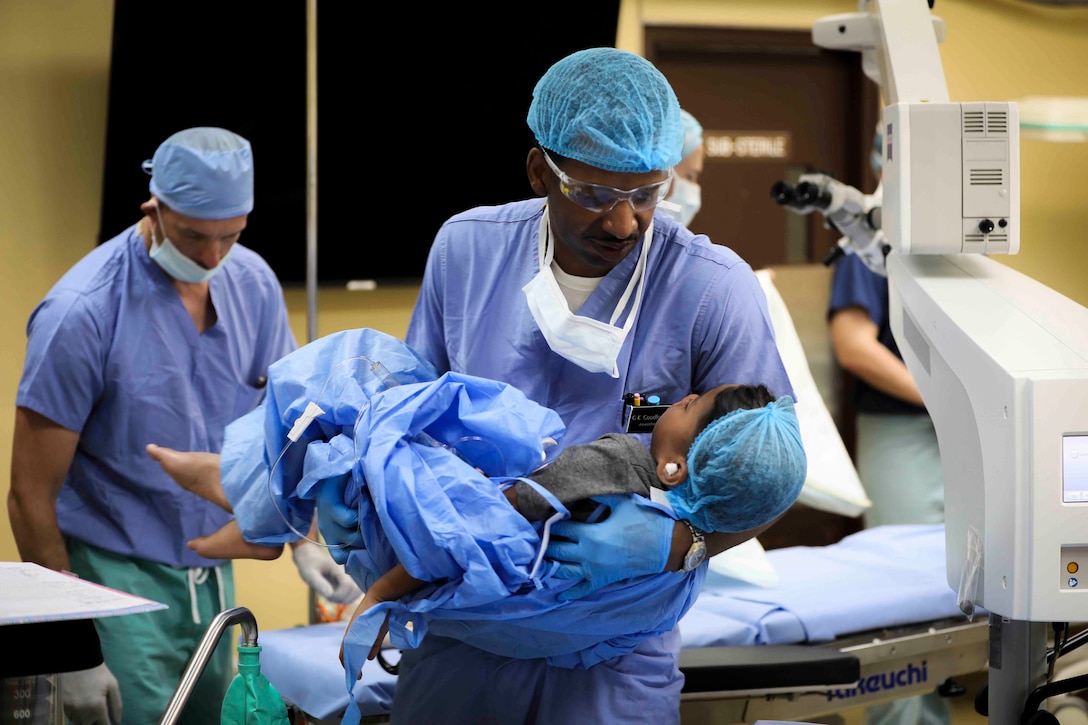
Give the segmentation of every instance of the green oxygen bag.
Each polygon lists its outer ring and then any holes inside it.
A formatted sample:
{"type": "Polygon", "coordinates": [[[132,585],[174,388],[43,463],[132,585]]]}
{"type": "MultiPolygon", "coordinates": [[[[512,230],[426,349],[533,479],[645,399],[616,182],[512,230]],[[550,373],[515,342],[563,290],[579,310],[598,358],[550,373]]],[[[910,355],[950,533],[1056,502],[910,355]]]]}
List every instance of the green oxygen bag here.
{"type": "Polygon", "coordinates": [[[248,646],[241,643],[238,647],[239,660],[238,673],[229,685],[223,704],[221,714],[221,725],[290,725],[287,710],[280,694],[272,684],[260,671],[259,654],[262,648],[258,645],[248,646]]]}

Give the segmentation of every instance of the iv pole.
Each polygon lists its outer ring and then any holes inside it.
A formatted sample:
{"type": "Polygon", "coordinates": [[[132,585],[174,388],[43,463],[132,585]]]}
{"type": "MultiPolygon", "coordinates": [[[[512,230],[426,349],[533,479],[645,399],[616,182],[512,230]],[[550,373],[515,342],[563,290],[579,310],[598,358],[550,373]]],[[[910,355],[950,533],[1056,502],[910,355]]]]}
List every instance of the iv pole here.
{"type": "Polygon", "coordinates": [[[317,336],[316,311],[317,285],[317,85],[317,0],[307,0],[307,160],[306,183],[307,209],[307,263],[306,276],[307,298],[307,342],[313,342],[317,336]]]}
{"type": "MultiPolygon", "coordinates": [[[[307,300],[307,342],[313,342],[317,336],[316,309],[317,291],[317,101],[317,0],[307,0],[307,160],[306,183],[307,219],[307,255],[306,278],[307,300]]],[[[309,620],[311,624],[316,623],[316,596],[314,590],[308,586],[308,598],[309,620]]]]}

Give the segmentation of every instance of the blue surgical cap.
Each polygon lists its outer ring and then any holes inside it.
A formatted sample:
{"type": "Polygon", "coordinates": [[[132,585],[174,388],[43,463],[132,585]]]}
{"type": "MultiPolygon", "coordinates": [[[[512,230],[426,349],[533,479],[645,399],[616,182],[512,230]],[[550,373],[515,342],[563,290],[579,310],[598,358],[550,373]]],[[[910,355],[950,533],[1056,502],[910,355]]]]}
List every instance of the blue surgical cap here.
{"type": "Polygon", "coordinates": [[[687,457],[688,478],[685,482],[666,491],[666,496],[678,516],[687,520],[698,529],[708,532],[739,532],[757,528],[769,523],[785,512],[798,498],[807,475],[807,462],[793,400],[788,394],[761,408],[736,410],[712,422],[696,438],[687,457]]]}
{"type": "Polygon", "coordinates": [[[680,161],[683,136],[679,103],[668,81],[650,62],[633,53],[613,48],[591,48],[568,55],[549,68],[536,85],[527,118],[528,124],[540,146],[561,155],[607,171],[638,173],[670,169],[680,161]]]}
{"type": "Polygon", "coordinates": [[[252,150],[248,140],[223,128],[197,127],[178,132],[166,139],[157,149],[152,159],[143,162],[143,170],[151,175],[150,192],[172,210],[189,217],[212,220],[227,219],[247,214],[253,210],[253,165],[252,150]]]}
{"type": "Polygon", "coordinates": [[[683,144],[681,152],[681,159],[687,158],[699,145],[703,143],[703,130],[702,126],[692,114],[683,109],[680,111],[683,130],[683,144]]]}

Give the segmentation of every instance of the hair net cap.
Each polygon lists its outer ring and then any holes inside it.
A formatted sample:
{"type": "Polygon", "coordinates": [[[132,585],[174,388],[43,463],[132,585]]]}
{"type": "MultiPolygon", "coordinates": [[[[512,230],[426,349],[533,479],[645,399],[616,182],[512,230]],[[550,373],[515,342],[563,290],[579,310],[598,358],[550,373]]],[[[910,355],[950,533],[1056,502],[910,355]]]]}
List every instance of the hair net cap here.
{"type": "Polygon", "coordinates": [[[633,53],[613,48],[592,48],[571,54],[552,65],[537,83],[527,117],[528,124],[540,146],[561,155],[607,171],[639,173],[670,169],[682,159],[683,131],[678,100],[664,75],[647,60],[633,53]]]}
{"type": "Polygon", "coordinates": [[[685,110],[681,109],[681,118],[683,130],[683,142],[680,159],[686,159],[699,145],[703,143],[703,127],[693,115],[685,110]]]}
{"type": "Polygon", "coordinates": [[[742,532],[765,525],[784,513],[798,498],[807,475],[807,460],[802,443],[798,419],[791,396],[784,396],[761,408],[734,411],[711,423],[696,438],[687,457],[688,477],[684,483],[668,490],[666,496],[677,515],[688,520],[698,529],[709,532],[742,532]]]}
{"type": "Polygon", "coordinates": [[[227,219],[250,213],[253,208],[253,162],[251,145],[248,140],[228,130],[212,127],[195,127],[175,133],[160,144],[151,160],[143,162],[143,170],[151,175],[150,192],[175,212],[198,219],[227,219]]]}

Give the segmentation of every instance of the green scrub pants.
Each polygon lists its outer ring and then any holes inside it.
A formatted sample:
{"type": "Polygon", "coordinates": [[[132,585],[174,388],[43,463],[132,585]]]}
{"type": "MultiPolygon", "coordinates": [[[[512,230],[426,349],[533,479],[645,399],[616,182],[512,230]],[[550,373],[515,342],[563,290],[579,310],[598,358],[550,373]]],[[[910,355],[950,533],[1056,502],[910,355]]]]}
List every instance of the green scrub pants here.
{"type": "MultiPolygon", "coordinates": [[[[168,605],[168,609],[146,613],[98,618],[96,624],[106,664],[119,682],[122,697],[123,725],[152,725],[160,721],[192,655],[214,617],[221,611],[219,584],[221,580],[223,608],[234,607],[234,585],[230,562],[219,568],[219,578],[213,569],[185,569],[118,555],[69,537],[66,541],[72,571],[84,579],[168,605]]],[[[229,627],[218,644],[189,700],[179,721],[185,725],[210,725],[219,723],[222,704],[233,673],[233,638],[229,627]]]]}
{"type": "Polygon", "coordinates": [[[937,439],[931,419],[926,415],[862,414],[857,415],[856,459],[858,474],[873,505],[864,515],[865,528],[884,525],[907,524],[935,524],[944,522],[944,485],[937,439]]]}

